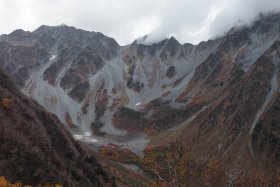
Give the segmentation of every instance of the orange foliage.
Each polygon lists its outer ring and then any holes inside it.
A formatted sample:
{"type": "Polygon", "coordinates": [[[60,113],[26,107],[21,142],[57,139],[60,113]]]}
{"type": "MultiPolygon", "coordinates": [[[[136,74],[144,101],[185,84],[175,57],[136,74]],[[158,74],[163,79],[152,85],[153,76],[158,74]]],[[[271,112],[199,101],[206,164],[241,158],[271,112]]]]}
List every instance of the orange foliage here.
{"type": "Polygon", "coordinates": [[[209,162],[206,169],[203,173],[202,179],[204,183],[209,184],[216,186],[222,186],[227,183],[226,182],[227,178],[226,179],[226,174],[220,162],[216,160],[213,160],[209,162]]]}
{"type": "Polygon", "coordinates": [[[32,187],[28,185],[23,185],[23,184],[18,182],[14,184],[13,184],[8,181],[3,177],[0,177],[0,187],[32,187]]]}
{"type": "Polygon", "coordinates": [[[149,136],[150,136],[156,133],[156,130],[155,130],[151,128],[144,128],[144,133],[149,136]]]}
{"type": "Polygon", "coordinates": [[[242,186],[243,187],[247,186],[262,187],[279,186],[280,186],[280,177],[279,175],[275,176],[268,174],[266,174],[260,171],[255,171],[253,172],[247,176],[243,177],[238,183],[238,186],[242,186]]]}
{"type": "Polygon", "coordinates": [[[136,160],[138,160],[138,156],[134,154],[131,150],[123,148],[120,147],[114,144],[107,144],[109,145],[102,146],[99,151],[101,155],[109,157],[112,160],[117,161],[123,163],[127,163],[132,162],[136,160]]]}
{"type": "Polygon", "coordinates": [[[1,101],[1,106],[3,106],[5,108],[9,108],[10,105],[12,100],[8,98],[3,98],[1,101]]]}
{"type": "Polygon", "coordinates": [[[71,117],[68,112],[66,112],[65,117],[65,121],[68,127],[70,128],[74,128],[74,125],[71,117]]]}
{"type": "MultiPolygon", "coordinates": [[[[0,176],[0,187],[33,187],[29,185],[24,185],[20,182],[16,182],[15,184],[10,183],[9,181],[5,179],[5,177],[0,176]]],[[[39,185],[37,186],[50,187],[62,187],[62,185],[58,184],[53,185],[49,184],[45,185],[39,185]]]]}

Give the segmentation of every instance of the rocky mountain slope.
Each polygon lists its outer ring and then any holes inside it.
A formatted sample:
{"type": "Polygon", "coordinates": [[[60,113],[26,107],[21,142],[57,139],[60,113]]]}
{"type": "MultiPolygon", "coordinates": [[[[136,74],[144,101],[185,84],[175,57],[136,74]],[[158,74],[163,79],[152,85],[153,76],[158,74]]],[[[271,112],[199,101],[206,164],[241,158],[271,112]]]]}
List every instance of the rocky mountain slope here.
{"type": "MultiPolygon", "coordinates": [[[[112,39],[98,33],[84,31],[63,25],[55,27],[43,26],[31,33],[20,30],[15,31],[9,35],[3,35],[0,40],[1,52],[0,63],[12,76],[25,94],[34,99],[48,110],[56,114],[60,120],[87,138],[93,129],[98,127],[104,133],[109,134],[105,141],[113,136],[126,135],[125,131],[114,128],[112,121],[119,108],[124,107],[138,111],[143,109],[154,99],[162,98],[175,108],[184,107],[185,103],[180,103],[175,101],[193,75],[195,68],[205,60],[215,49],[220,43],[219,39],[195,46],[189,44],[181,45],[173,38],[165,40],[157,44],[150,46],[141,45],[136,42],[129,46],[121,47],[112,39]]],[[[132,131],[136,130],[131,125],[132,131]]],[[[139,134],[141,140],[143,135],[139,134]]]]}
{"type": "Polygon", "coordinates": [[[16,182],[20,181],[23,184],[34,185],[59,184],[66,186],[114,186],[115,182],[113,177],[108,174],[99,164],[90,151],[85,150],[84,147],[77,143],[59,120],[36,103],[25,96],[15,87],[13,82],[9,79],[7,75],[0,70],[0,161],[0,175],[12,182],[16,182]]]}
{"type": "Polygon", "coordinates": [[[49,111],[57,115],[60,120],[73,132],[76,138],[97,146],[112,143],[131,150],[140,155],[146,146],[163,146],[179,142],[184,145],[188,145],[190,157],[202,163],[214,159],[218,160],[227,165],[228,170],[239,174],[253,168],[268,171],[276,169],[279,165],[280,143],[278,114],[280,45],[280,14],[262,16],[249,26],[234,28],[223,37],[196,45],[188,44],[181,45],[174,37],[149,45],[145,45],[136,40],[130,45],[121,47],[114,40],[99,33],[84,31],[63,25],[55,27],[43,26],[32,32],[18,30],[8,35],[1,35],[0,40],[0,64],[16,81],[22,92],[34,99],[49,111]]]}

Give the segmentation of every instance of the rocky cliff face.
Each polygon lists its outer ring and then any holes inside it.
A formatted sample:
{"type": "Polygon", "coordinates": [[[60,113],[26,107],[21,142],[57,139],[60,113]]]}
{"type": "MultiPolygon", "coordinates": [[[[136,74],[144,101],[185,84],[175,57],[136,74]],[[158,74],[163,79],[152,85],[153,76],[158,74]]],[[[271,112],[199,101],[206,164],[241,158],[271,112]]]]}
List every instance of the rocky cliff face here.
{"type": "MultiPolygon", "coordinates": [[[[120,47],[114,40],[99,33],[85,31],[66,26],[51,27],[43,26],[31,33],[18,30],[8,35],[0,36],[0,63],[12,76],[25,94],[34,99],[48,110],[56,114],[60,120],[71,128],[78,138],[93,144],[101,144],[115,142],[140,152],[149,142],[147,135],[152,137],[161,133],[177,135],[177,139],[191,146],[191,155],[198,160],[202,161],[215,158],[220,159],[232,166],[237,165],[241,167],[253,167],[256,162],[260,163],[258,167],[263,168],[279,162],[279,130],[277,123],[277,107],[279,88],[279,62],[280,18],[279,13],[262,17],[251,25],[233,29],[223,37],[196,45],[186,44],[182,45],[173,37],[151,45],[145,45],[135,41],[131,45],[120,47]]],[[[149,145],[155,145],[158,141],[155,136],[149,145]]],[[[174,141],[166,136],[166,143],[174,141]]]]}

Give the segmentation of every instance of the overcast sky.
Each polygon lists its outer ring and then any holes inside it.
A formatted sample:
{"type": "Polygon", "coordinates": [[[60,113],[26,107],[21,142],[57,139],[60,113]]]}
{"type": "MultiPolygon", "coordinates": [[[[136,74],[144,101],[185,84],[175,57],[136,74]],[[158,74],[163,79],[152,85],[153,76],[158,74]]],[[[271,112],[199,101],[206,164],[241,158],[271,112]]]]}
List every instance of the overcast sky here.
{"type": "Polygon", "coordinates": [[[280,0],[0,0],[0,33],[5,34],[9,33],[16,29],[20,28],[26,30],[32,31],[41,25],[59,25],[63,23],[75,27],[91,31],[98,31],[116,39],[120,45],[129,44],[134,40],[147,34],[150,34],[149,41],[156,41],[168,37],[173,36],[178,39],[181,43],[195,43],[223,34],[233,26],[238,25],[248,24],[254,20],[259,13],[277,12],[280,11],[280,0]]]}

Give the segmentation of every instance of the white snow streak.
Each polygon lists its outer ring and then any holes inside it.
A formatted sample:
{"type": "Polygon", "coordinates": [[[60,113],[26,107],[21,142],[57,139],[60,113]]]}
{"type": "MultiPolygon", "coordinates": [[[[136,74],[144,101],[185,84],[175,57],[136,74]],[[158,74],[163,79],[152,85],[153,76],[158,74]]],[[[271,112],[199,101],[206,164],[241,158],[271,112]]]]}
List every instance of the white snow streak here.
{"type": "Polygon", "coordinates": [[[278,80],[277,82],[278,71],[276,70],[270,82],[271,88],[269,92],[266,97],[264,102],[260,109],[258,111],[255,117],[249,132],[250,138],[249,143],[249,147],[252,158],[255,159],[254,152],[252,146],[252,135],[256,126],[256,125],[260,119],[260,118],[266,109],[272,98],[276,91],[277,91],[278,87],[278,80]]]}

